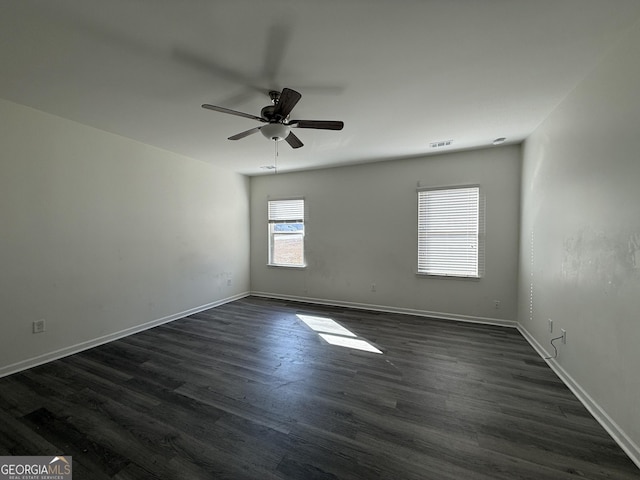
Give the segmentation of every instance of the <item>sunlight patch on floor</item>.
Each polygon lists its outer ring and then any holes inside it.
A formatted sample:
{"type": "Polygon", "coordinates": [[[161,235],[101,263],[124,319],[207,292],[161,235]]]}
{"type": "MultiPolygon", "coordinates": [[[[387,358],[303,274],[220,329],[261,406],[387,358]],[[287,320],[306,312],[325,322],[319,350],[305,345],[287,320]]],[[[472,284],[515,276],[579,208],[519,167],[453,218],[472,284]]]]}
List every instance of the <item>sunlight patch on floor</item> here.
{"type": "Polygon", "coordinates": [[[308,326],[316,332],[320,332],[351,337],[355,337],[358,336],[330,318],[297,314],[297,317],[301,320],[308,326]]]}
{"type": "Polygon", "coordinates": [[[384,353],[365,340],[360,338],[355,334],[332,319],[331,318],[297,314],[296,316],[310,328],[319,334],[319,336],[329,344],[338,346],[380,354],[384,353]]]}
{"type": "Polygon", "coordinates": [[[383,353],[381,351],[366,341],[361,339],[348,337],[343,337],[335,335],[326,334],[320,333],[319,336],[329,343],[334,345],[381,354],[383,353]]]}

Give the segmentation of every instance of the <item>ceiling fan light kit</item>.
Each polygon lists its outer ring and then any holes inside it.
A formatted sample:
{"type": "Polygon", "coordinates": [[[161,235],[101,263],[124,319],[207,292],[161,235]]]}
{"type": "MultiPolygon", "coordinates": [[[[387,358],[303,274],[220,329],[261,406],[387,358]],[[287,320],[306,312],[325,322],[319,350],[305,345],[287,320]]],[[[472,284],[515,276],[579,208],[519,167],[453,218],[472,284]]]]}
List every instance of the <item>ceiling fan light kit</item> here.
{"type": "Polygon", "coordinates": [[[286,139],[290,133],[290,127],[281,123],[270,123],[265,125],[259,129],[263,136],[270,140],[280,141],[286,139]]]}
{"type": "Polygon", "coordinates": [[[276,141],[285,140],[293,149],[304,146],[300,140],[290,129],[295,128],[303,128],[333,130],[341,130],[345,124],[341,121],[307,120],[288,120],[291,112],[301,98],[301,93],[285,87],[282,92],[274,91],[269,92],[272,104],[262,108],[260,116],[253,115],[209,104],[203,104],[202,108],[255,120],[265,124],[239,133],[229,137],[229,140],[238,140],[259,131],[268,139],[276,141]]]}

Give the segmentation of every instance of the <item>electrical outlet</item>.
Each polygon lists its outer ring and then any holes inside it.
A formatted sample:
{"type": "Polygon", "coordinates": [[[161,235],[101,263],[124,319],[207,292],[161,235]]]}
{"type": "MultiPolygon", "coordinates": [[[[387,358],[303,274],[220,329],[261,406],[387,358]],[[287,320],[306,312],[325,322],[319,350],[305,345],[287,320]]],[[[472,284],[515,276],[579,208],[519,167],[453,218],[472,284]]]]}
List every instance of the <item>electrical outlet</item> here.
{"type": "Polygon", "coordinates": [[[496,309],[500,309],[501,303],[501,301],[499,300],[494,300],[494,308],[496,309]]]}
{"type": "Polygon", "coordinates": [[[232,286],[232,281],[231,279],[227,279],[227,286],[230,286],[228,287],[232,286]]]}
{"type": "Polygon", "coordinates": [[[548,321],[548,327],[549,333],[552,333],[553,331],[553,320],[549,318],[548,321]]]}
{"type": "Polygon", "coordinates": [[[376,284],[374,283],[372,284],[371,285],[371,292],[376,292],[376,284]]]}
{"type": "Polygon", "coordinates": [[[566,331],[565,329],[561,329],[562,339],[562,344],[566,344],[566,331]]]}
{"type": "Polygon", "coordinates": [[[43,319],[39,319],[41,320],[34,321],[32,324],[32,330],[34,334],[38,333],[42,333],[45,332],[46,328],[45,320],[43,319]]]}

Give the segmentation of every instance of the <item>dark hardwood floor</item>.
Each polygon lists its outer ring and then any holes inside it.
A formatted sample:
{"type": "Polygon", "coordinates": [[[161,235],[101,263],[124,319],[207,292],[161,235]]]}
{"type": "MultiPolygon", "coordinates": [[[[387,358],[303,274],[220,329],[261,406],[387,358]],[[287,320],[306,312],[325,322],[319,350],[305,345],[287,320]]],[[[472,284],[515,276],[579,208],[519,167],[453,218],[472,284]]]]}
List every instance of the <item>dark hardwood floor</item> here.
{"type": "Polygon", "coordinates": [[[249,297],[0,380],[0,455],[73,455],[74,479],[367,479],[509,480],[618,479],[639,479],[640,472],[515,329],[271,300],[249,297]],[[329,345],[297,317],[297,313],[329,317],[382,349],[383,355],[329,345]]]}

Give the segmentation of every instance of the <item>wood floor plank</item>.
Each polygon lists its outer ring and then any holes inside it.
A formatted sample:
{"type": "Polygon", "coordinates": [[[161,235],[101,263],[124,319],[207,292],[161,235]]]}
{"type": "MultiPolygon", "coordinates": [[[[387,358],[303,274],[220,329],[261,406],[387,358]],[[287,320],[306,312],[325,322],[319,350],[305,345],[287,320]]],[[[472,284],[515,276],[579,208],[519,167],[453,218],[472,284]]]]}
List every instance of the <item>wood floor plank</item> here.
{"type": "Polygon", "coordinates": [[[640,479],[638,469],[515,329],[254,297],[247,297],[35,368],[0,379],[0,455],[73,455],[75,478],[127,480],[137,479],[384,480],[502,480],[640,479]],[[381,355],[328,344],[296,315],[302,314],[329,318],[383,350],[381,355]]]}

